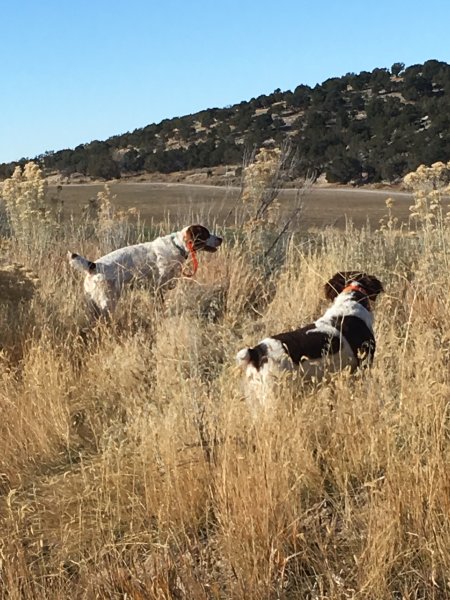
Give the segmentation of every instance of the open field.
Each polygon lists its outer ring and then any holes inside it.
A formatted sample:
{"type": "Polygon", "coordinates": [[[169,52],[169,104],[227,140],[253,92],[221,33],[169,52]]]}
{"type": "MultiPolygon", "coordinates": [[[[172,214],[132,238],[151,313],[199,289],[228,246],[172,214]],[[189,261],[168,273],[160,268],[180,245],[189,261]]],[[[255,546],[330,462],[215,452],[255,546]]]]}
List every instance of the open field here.
{"type": "MultiPolygon", "coordinates": [[[[248,226],[221,225],[215,209],[212,214],[226,240],[217,253],[201,257],[196,279],[179,278],[161,306],[150,289],[136,288],[125,294],[110,325],[89,326],[82,300],[80,273],[70,271],[65,256],[68,247],[96,257],[122,241],[135,242],[136,230],[121,216],[88,223],[50,222],[31,210],[31,198],[41,190],[39,174],[32,171],[29,180],[11,194],[11,231],[1,240],[3,264],[0,268],[0,597],[6,599],[235,600],[440,600],[450,597],[450,410],[450,228],[442,212],[421,212],[415,226],[379,230],[347,225],[345,229],[316,227],[337,220],[331,213],[336,192],[316,193],[329,208],[317,210],[301,238],[283,239],[268,256],[264,253],[284,221],[248,226]],[[267,335],[311,322],[326,309],[321,286],[335,271],[360,268],[381,278],[386,290],[375,307],[377,350],[372,370],[354,375],[340,373],[327,382],[303,386],[300,381],[283,380],[273,401],[255,417],[245,400],[233,357],[240,348],[267,335]]],[[[178,189],[141,188],[126,188],[127,204],[138,206],[153,194],[154,216],[165,232],[186,222],[186,199],[177,200],[178,189]],[[172,194],[174,213],[169,226],[158,203],[172,194]]],[[[192,199],[194,215],[204,213],[210,193],[215,203],[228,203],[206,188],[192,199]]],[[[361,225],[378,200],[386,213],[383,198],[367,192],[364,209],[353,205],[361,225]]],[[[82,186],[62,191],[77,205],[82,186]]],[[[344,204],[350,208],[360,192],[351,192],[344,204]]],[[[113,189],[121,197],[121,185],[113,189]]]]}
{"type": "MultiPolygon", "coordinates": [[[[114,183],[110,185],[112,193],[117,195],[117,207],[122,208],[136,207],[145,221],[152,219],[157,222],[164,220],[166,215],[170,214],[174,220],[181,220],[187,214],[203,215],[215,222],[229,224],[235,217],[234,209],[240,192],[239,188],[169,183],[114,183]]],[[[299,227],[306,230],[311,227],[318,228],[331,225],[341,229],[345,228],[346,216],[358,227],[366,224],[368,219],[374,228],[378,227],[379,219],[386,213],[385,202],[386,198],[391,197],[395,199],[394,216],[407,222],[412,195],[408,193],[356,188],[324,188],[314,187],[305,194],[299,227]]],[[[82,206],[99,191],[103,189],[102,184],[74,184],[62,186],[61,194],[67,211],[78,215],[82,206]]],[[[295,202],[296,190],[283,190],[280,195],[280,200],[284,209],[288,210],[295,202]]],[[[54,193],[56,188],[51,187],[49,192],[54,193]]]]}

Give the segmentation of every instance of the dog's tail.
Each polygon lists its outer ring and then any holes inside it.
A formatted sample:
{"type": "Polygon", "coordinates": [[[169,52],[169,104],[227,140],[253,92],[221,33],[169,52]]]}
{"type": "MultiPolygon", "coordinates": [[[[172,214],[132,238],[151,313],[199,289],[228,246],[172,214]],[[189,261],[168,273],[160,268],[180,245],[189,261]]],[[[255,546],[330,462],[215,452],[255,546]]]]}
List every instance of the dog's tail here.
{"type": "Polygon", "coordinates": [[[261,343],[256,346],[252,348],[249,347],[241,349],[236,356],[236,361],[239,367],[245,368],[251,364],[256,370],[260,369],[262,365],[268,361],[268,349],[266,344],[261,343]]]}
{"type": "Polygon", "coordinates": [[[236,361],[237,365],[241,367],[245,367],[249,364],[250,360],[250,355],[249,348],[242,348],[236,355],[236,361]]]}
{"type": "Polygon", "coordinates": [[[85,273],[95,273],[96,269],[96,263],[85,258],[78,254],[68,251],[67,256],[70,263],[72,267],[85,273]]]}

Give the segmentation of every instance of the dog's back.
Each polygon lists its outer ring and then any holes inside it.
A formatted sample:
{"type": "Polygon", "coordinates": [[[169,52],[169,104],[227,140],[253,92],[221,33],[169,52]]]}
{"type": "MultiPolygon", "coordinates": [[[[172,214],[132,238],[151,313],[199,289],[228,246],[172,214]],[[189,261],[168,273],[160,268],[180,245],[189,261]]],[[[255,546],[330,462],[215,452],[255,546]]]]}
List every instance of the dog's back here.
{"type": "Polygon", "coordinates": [[[238,365],[245,369],[247,378],[265,381],[276,373],[278,374],[284,371],[295,371],[298,376],[305,380],[315,379],[320,380],[326,372],[335,372],[346,367],[353,369],[357,366],[357,361],[349,343],[334,327],[326,328],[317,328],[315,324],[311,324],[298,329],[274,335],[263,340],[253,347],[245,348],[238,352],[236,358],[238,365]]]}

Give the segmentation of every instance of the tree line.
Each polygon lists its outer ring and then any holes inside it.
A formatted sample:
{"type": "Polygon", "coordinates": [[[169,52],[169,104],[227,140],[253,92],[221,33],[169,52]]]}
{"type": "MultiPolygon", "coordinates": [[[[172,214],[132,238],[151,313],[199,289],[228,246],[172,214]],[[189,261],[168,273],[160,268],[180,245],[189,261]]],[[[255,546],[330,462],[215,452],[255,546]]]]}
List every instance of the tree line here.
{"type": "MultiPolygon", "coordinates": [[[[241,164],[244,156],[254,148],[269,144],[280,145],[288,141],[297,156],[293,177],[325,174],[329,182],[349,183],[394,182],[419,165],[450,160],[450,64],[430,59],[424,63],[407,67],[402,63],[396,63],[389,68],[382,68],[331,78],[313,87],[301,84],[292,91],[275,91],[232,106],[206,109],[197,113],[165,120],[101,141],[96,140],[70,149],[46,152],[34,158],[48,173],[57,172],[67,176],[76,173],[95,178],[111,179],[131,174],[160,172],[167,173],[192,169],[241,164]]],[[[25,158],[19,161],[0,164],[0,178],[9,177],[17,164],[27,162],[25,158]]]]}

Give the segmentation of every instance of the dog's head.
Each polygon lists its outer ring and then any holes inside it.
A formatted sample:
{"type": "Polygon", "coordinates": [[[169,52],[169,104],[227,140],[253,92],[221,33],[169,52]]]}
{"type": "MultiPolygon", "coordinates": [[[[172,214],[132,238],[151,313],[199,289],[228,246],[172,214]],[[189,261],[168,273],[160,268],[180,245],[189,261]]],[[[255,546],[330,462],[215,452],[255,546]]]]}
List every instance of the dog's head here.
{"type": "Polygon", "coordinates": [[[325,296],[328,300],[332,301],[348,286],[352,283],[357,283],[362,290],[364,295],[368,297],[370,301],[375,302],[379,294],[384,291],[382,284],[376,277],[360,271],[345,271],[341,272],[338,272],[325,284],[324,289],[325,296]]]}
{"type": "Polygon", "coordinates": [[[202,250],[209,252],[215,252],[221,244],[223,239],[213,234],[205,227],[202,225],[196,224],[186,227],[183,231],[183,238],[186,243],[190,243],[193,245],[193,249],[197,251],[202,250]]]}

